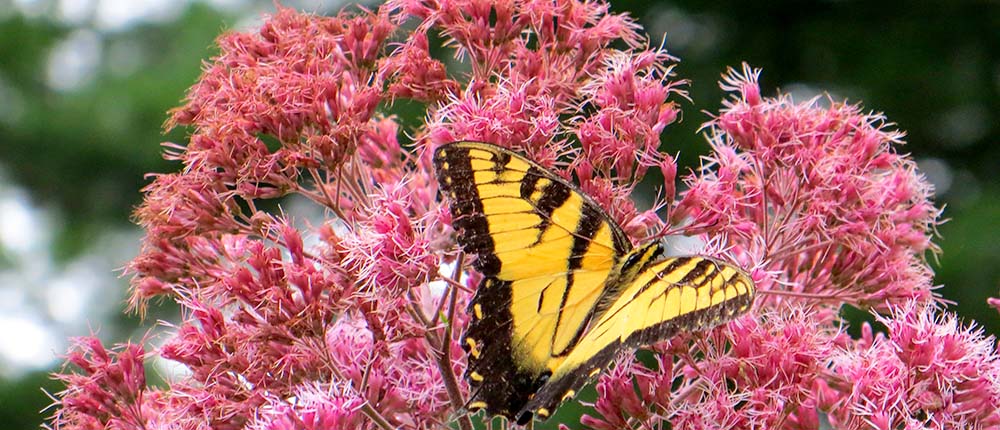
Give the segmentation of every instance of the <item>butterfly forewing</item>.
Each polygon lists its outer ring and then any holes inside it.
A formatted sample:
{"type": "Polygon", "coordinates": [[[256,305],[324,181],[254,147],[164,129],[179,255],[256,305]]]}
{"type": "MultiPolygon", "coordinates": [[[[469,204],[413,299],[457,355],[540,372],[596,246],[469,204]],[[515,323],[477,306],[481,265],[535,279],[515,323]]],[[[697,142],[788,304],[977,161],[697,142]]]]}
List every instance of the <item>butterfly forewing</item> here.
{"type": "Polygon", "coordinates": [[[597,205],[569,183],[534,163],[507,150],[488,144],[465,142],[442,146],[434,155],[441,190],[450,198],[454,225],[459,232],[458,240],[465,250],[477,256],[475,267],[485,276],[469,307],[473,317],[462,341],[470,352],[468,378],[478,391],[473,405],[510,417],[521,408],[542,384],[553,367],[552,361],[570,353],[593,315],[595,305],[601,301],[604,283],[620,256],[631,247],[624,234],[597,205]]]}

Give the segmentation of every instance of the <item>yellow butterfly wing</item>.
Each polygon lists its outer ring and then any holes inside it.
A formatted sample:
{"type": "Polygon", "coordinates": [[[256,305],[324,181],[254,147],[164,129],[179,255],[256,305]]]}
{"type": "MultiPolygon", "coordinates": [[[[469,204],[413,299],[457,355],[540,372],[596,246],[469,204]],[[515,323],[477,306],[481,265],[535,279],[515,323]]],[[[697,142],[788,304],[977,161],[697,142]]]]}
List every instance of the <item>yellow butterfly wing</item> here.
{"type": "Polygon", "coordinates": [[[657,241],[632,250],[624,233],[598,205],[572,185],[546,169],[506,149],[484,143],[460,142],[440,146],[434,158],[441,190],[448,196],[458,241],[466,252],[477,256],[474,266],[484,277],[468,307],[472,317],[462,342],[470,357],[466,376],[474,390],[469,408],[482,408],[525,424],[535,415],[546,417],[609,363],[620,350],[662,341],[680,331],[701,330],[727,321],[750,308],[755,292],[752,280],[738,268],[703,256],[664,258],[665,246],[657,241]]]}
{"type": "MultiPolygon", "coordinates": [[[[700,331],[726,322],[747,311],[753,303],[755,288],[751,279],[738,268],[707,257],[694,256],[662,259],[643,257],[633,278],[626,273],[622,281],[628,283],[603,311],[569,355],[554,368],[547,382],[518,414],[518,423],[528,422],[531,413],[547,418],[560,402],[575,395],[575,391],[610,363],[619,351],[651,344],[669,338],[682,331],[700,331]]],[[[635,254],[657,255],[657,252],[644,250],[662,246],[651,244],[636,250],[635,254]]]]}
{"type": "Polygon", "coordinates": [[[454,225],[459,232],[458,240],[466,252],[478,256],[473,266],[485,276],[469,306],[472,319],[462,342],[469,354],[467,377],[474,388],[474,397],[469,406],[486,409],[490,413],[513,417],[547,380],[554,361],[569,355],[593,317],[597,304],[606,301],[604,284],[622,256],[630,249],[630,243],[620,229],[599,206],[569,183],[542,167],[508,150],[489,144],[470,142],[461,142],[441,146],[434,154],[440,188],[450,199],[454,225]]]}

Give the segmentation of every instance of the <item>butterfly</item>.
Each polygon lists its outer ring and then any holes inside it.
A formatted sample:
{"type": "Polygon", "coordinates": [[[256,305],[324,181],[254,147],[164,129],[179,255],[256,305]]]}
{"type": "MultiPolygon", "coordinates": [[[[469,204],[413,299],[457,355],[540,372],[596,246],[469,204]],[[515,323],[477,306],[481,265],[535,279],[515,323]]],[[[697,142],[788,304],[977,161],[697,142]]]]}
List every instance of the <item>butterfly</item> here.
{"type": "Polygon", "coordinates": [[[660,240],[633,247],[619,225],[592,199],[567,180],[513,151],[488,143],[456,142],[440,146],[433,154],[439,188],[448,199],[457,241],[466,253],[477,256],[472,266],[484,276],[467,308],[471,317],[460,343],[469,356],[466,377],[473,392],[467,408],[503,416],[524,426],[535,417],[548,418],[562,401],[574,397],[577,390],[603,370],[620,351],[662,341],[682,331],[704,330],[734,318],[751,308],[756,288],[748,275],[735,266],[704,256],[667,257],[668,247],[660,240]]]}

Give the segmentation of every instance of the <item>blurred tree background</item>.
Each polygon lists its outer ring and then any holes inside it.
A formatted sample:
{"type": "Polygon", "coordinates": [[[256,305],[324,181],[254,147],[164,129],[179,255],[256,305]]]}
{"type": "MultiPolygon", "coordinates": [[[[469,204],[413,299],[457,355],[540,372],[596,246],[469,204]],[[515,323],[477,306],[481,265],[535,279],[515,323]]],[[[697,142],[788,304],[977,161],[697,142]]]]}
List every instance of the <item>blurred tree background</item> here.
{"type": "MultiPolygon", "coordinates": [[[[184,129],[162,136],[161,124],[199,74],[201,62],[214,55],[213,38],[226,29],[254,29],[263,13],[274,10],[271,0],[142,1],[108,0],[0,0],[0,334],[0,420],[8,429],[37,429],[51,401],[39,387],[53,393],[61,388],[48,379],[69,336],[98,333],[107,341],[141,337],[157,318],[173,318],[168,305],[142,322],[123,312],[127,284],[117,270],[137,252],[141,232],[128,221],[131,210],[140,201],[146,173],[176,170],[178,166],[161,160],[160,141],[184,142],[184,129]]],[[[940,228],[943,253],[935,266],[941,295],[957,304],[958,313],[983,325],[991,333],[1000,333],[1000,317],[984,300],[1000,293],[1000,145],[1000,6],[993,2],[913,3],[903,7],[871,2],[662,2],[614,3],[613,10],[632,14],[646,28],[654,45],[662,42],[681,60],[677,75],[690,81],[691,102],[684,103],[685,119],[662,136],[667,149],[680,152],[681,169],[694,168],[707,147],[696,131],[708,112],[718,111],[723,94],[716,83],[726,68],[744,61],[763,69],[762,87],[772,95],[779,90],[802,100],[827,92],[835,99],[862,102],[868,110],[881,111],[909,135],[903,151],[911,152],[937,190],[936,199],[950,221],[940,228]]],[[[332,1],[283,1],[286,6],[324,14],[335,13],[343,4],[332,1]]]]}

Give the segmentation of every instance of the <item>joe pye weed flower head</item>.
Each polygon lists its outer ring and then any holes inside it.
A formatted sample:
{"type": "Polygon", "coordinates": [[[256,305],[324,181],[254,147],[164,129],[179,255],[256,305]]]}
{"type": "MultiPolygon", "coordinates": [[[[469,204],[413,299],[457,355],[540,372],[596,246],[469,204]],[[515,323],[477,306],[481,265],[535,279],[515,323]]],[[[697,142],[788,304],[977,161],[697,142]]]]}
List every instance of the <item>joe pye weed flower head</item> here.
{"type": "Polygon", "coordinates": [[[470,428],[484,416],[466,414],[465,355],[457,341],[468,318],[463,310],[480,278],[454,244],[450,213],[438,195],[431,160],[434,148],[456,140],[484,141],[511,148],[576,183],[618,222],[634,242],[669,235],[694,236],[707,243],[705,251],[747,267],[762,293],[750,314],[709,332],[685,334],[649,347],[652,359],[637,361],[627,353],[596,382],[597,398],[576,426],[603,429],[644,428],[702,429],[773,428],[808,429],[997,428],[1000,424],[1000,366],[995,339],[959,322],[936,300],[926,255],[937,250],[931,240],[941,212],[929,200],[931,190],[910,159],[897,151],[903,137],[881,116],[840,101],[762,97],[755,69],[729,70],[722,82],[731,95],[704,128],[710,150],[701,167],[680,178],[669,146],[660,146],[660,133],[679,118],[685,82],[674,75],[675,58],[649,44],[636,22],[596,1],[391,1],[376,9],[322,17],[281,8],[254,33],[227,32],[218,39],[219,51],[167,124],[190,129],[188,142],[165,144],[165,156],[181,164],[176,172],[155,175],[135,216],[146,233],[141,253],[127,267],[132,279],[131,309],[141,313],[154,297],[178,302],[183,318],[157,348],[143,341],[106,348],[93,338],[77,339],[58,378],[65,382],[49,426],[60,429],[193,429],[470,428]],[[838,311],[845,304],[872,310],[886,330],[878,334],[865,325],[858,340],[847,335],[838,311]],[[181,364],[189,372],[161,388],[147,385],[143,366],[154,354],[181,364]],[[310,224],[284,214],[274,200],[293,196],[324,209],[324,219],[310,224]],[[629,197],[651,170],[664,178],[652,209],[642,210],[629,197]],[[423,123],[407,127],[388,111],[403,100],[426,110],[423,123]]]}

